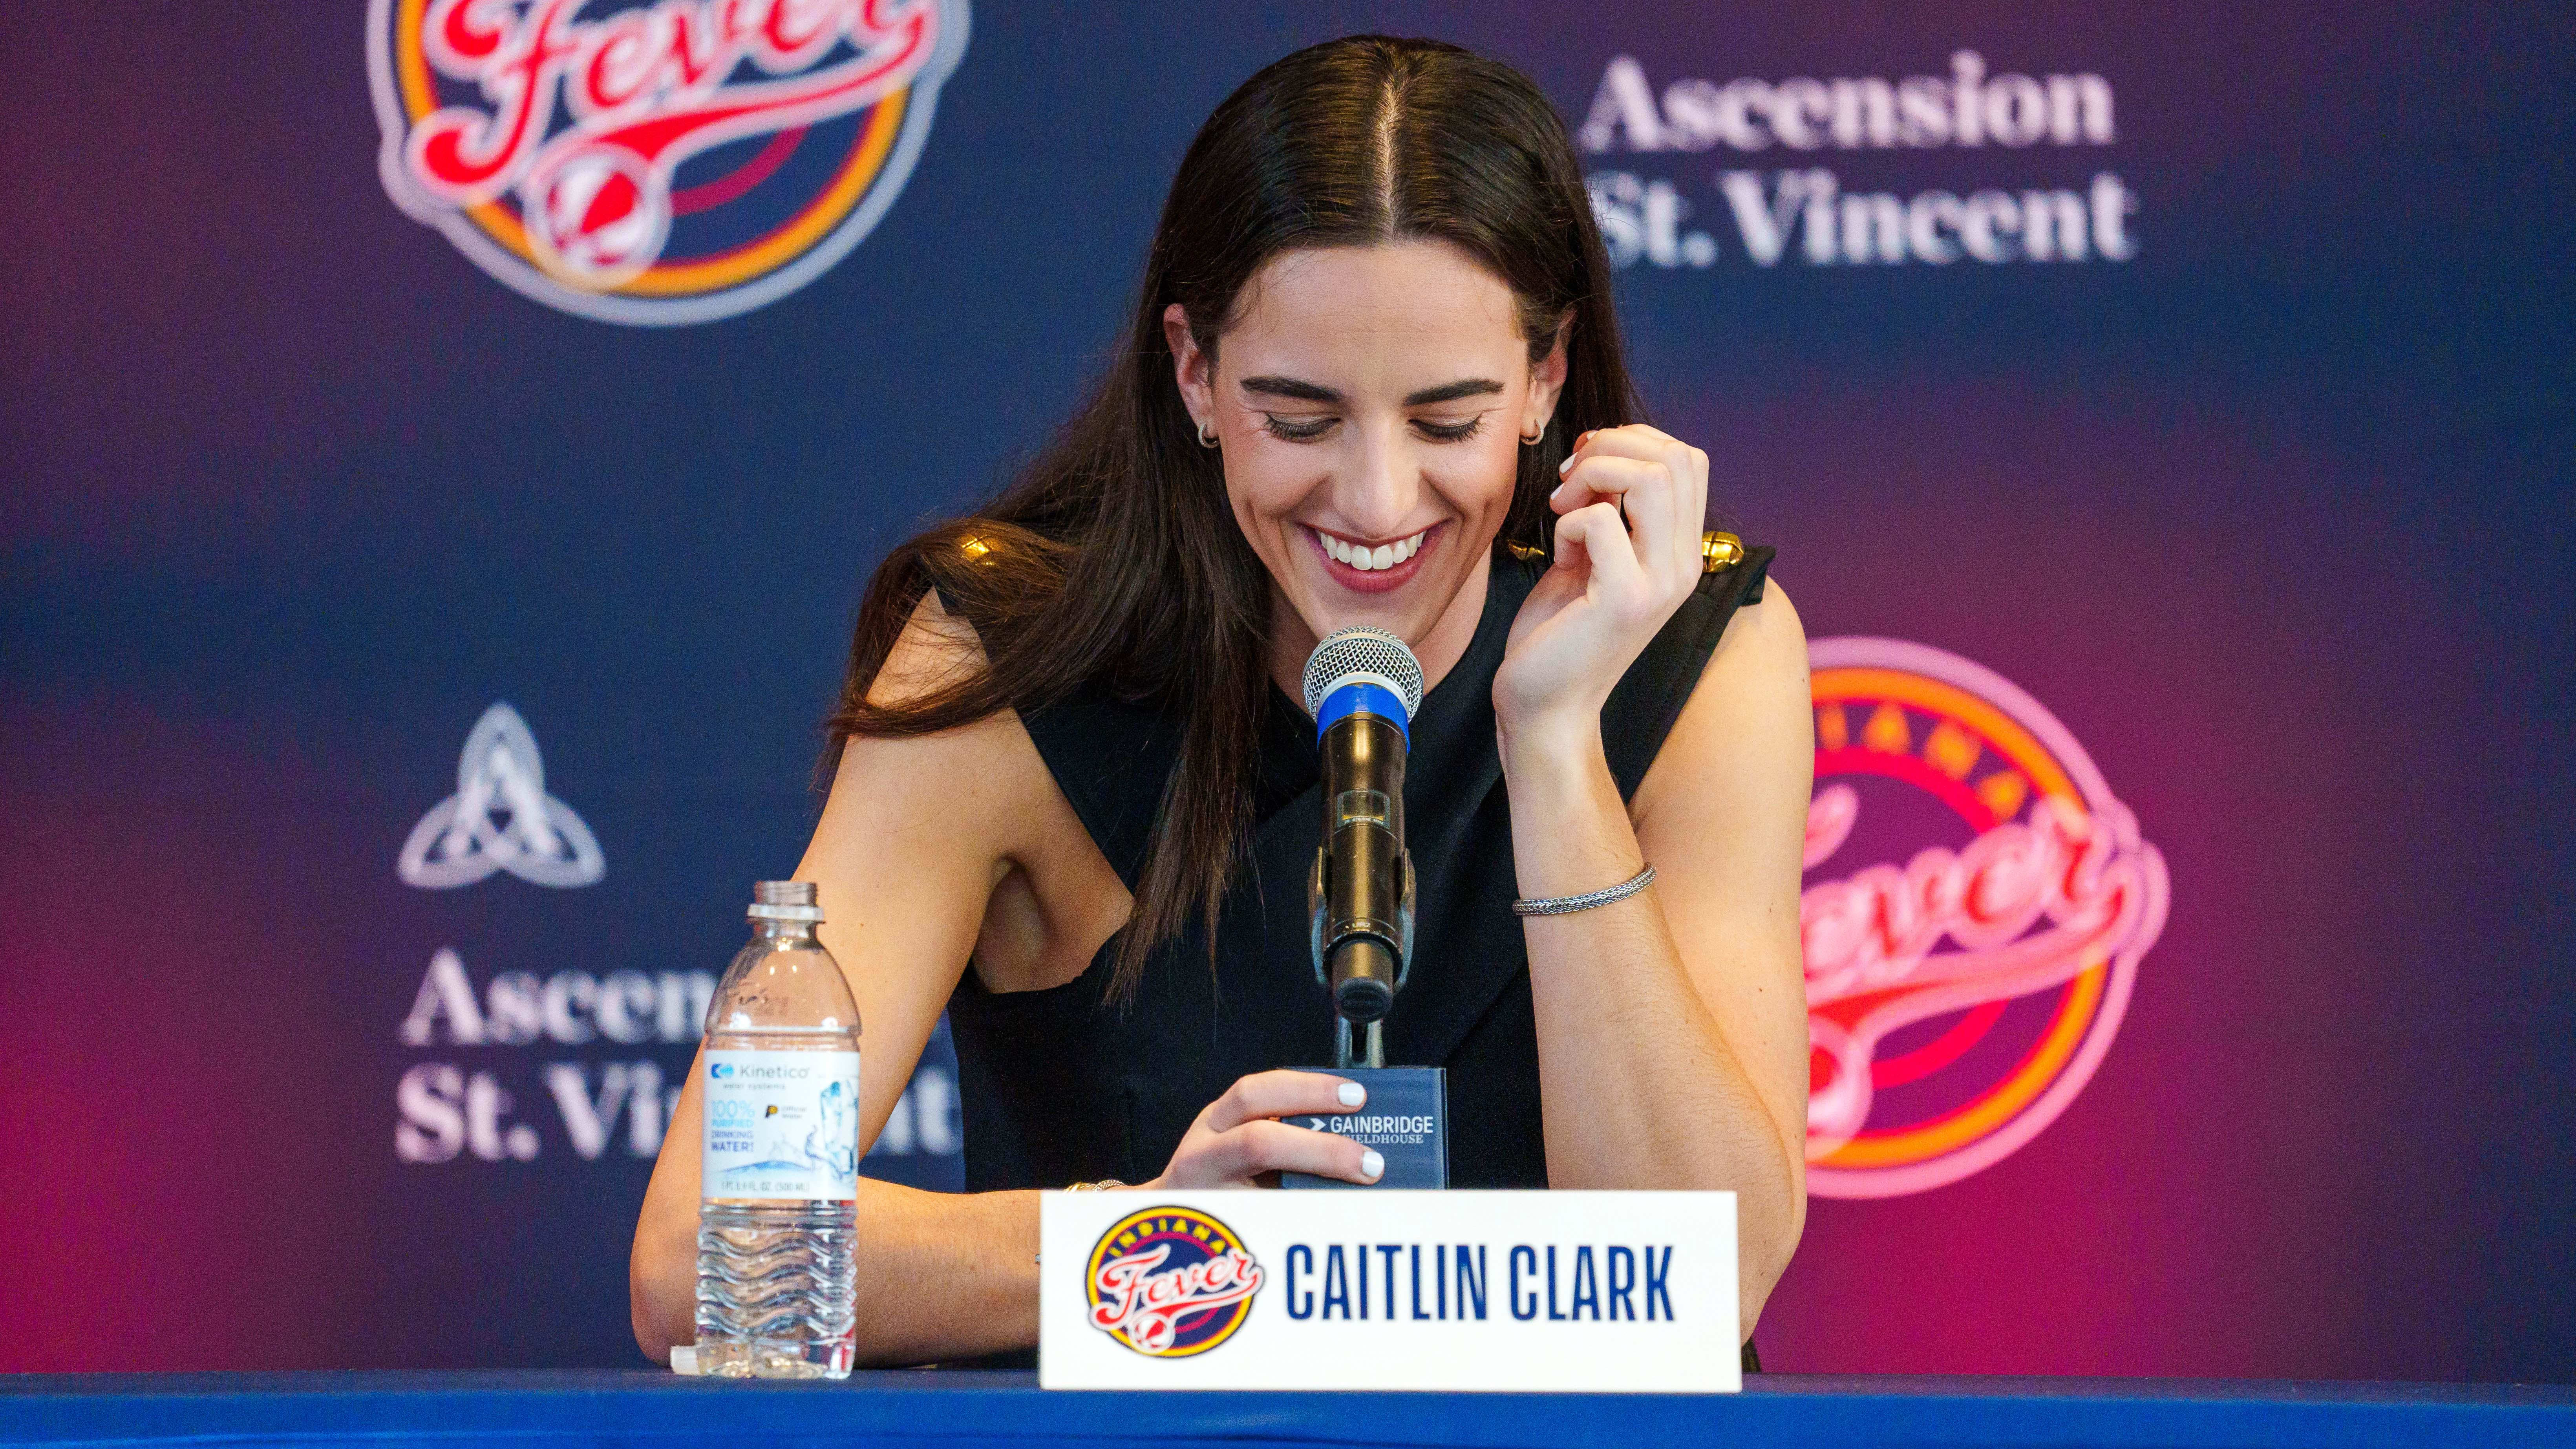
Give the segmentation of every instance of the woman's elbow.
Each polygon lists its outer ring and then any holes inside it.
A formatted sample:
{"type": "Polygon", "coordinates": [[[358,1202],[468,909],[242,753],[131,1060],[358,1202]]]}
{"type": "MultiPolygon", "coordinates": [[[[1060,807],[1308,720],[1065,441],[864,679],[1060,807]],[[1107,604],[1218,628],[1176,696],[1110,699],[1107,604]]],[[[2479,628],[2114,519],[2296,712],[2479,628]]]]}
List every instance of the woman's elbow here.
{"type": "Polygon", "coordinates": [[[667,1364],[672,1347],[695,1341],[695,1255],[694,1212],[687,1215],[693,1221],[679,1225],[657,1223],[649,1205],[638,1227],[630,1257],[630,1314],[635,1340],[646,1359],[667,1364]]]}
{"type": "Polygon", "coordinates": [[[1760,1214],[1762,1221],[1739,1223],[1739,1290],[1742,1334],[1749,1338],[1768,1299],[1787,1268],[1803,1235],[1807,1204],[1803,1161],[1793,1161],[1786,1176],[1785,1191],[1776,1201],[1772,1211],[1760,1214]]]}
{"type": "Polygon", "coordinates": [[[675,1330],[675,1317],[662,1299],[665,1295],[655,1291],[652,1276],[644,1267],[644,1255],[639,1248],[634,1259],[626,1268],[626,1295],[636,1331],[636,1346],[655,1364],[670,1364],[670,1350],[681,1341],[675,1330]]]}

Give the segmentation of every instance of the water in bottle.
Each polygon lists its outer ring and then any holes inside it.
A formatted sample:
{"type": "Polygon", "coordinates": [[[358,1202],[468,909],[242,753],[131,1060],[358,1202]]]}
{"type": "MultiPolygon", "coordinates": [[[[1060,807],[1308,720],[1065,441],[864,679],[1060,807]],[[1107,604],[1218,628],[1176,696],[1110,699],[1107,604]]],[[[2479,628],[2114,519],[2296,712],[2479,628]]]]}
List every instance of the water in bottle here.
{"type": "Polygon", "coordinates": [[[852,1365],[855,1323],[855,1205],[858,1155],[859,1021],[846,980],[815,934],[823,917],[811,882],[760,882],[749,913],[755,933],[718,984],[707,1017],[701,1086],[705,1110],[696,1312],[696,1363],[699,1374],[779,1378],[846,1377],[852,1365]]]}

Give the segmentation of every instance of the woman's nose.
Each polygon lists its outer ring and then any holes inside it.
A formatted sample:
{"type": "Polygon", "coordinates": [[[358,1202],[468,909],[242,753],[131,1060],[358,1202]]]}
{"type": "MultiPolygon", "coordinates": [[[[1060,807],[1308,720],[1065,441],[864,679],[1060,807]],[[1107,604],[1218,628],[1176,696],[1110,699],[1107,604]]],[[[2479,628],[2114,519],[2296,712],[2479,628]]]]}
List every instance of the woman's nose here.
{"type": "Polygon", "coordinates": [[[1336,507],[1351,527],[1377,539],[1393,538],[1414,516],[1422,484],[1419,469],[1400,434],[1371,428],[1363,438],[1351,468],[1337,480],[1336,507]]]}

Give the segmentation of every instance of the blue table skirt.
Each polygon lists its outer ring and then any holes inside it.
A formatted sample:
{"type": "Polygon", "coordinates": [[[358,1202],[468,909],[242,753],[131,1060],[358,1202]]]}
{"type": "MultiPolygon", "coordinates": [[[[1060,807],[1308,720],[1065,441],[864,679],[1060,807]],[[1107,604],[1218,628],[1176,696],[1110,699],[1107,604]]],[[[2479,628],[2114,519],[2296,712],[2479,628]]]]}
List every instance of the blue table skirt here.
{"type": "Polygon", "coordinates": [[[644,1372],[111,1375],[0,1376],[0,1444],[295,1446],[305,1449],[467,1449],[629,1444],[678,1449],[854,1444],[903,1449],[1032,1449],[1043,1445],[1273,1446],[1441,1446],[1445,1449],[1640,1449],[1655,1445],[2378,1446],[2576,1446],[2576,1389],[2485,1386],[2216,1381],[1758,1376],[1736,1397],[1271,1393],[1042,1393],[1028,1373],[864,1373],[843,1384],[733,1384],[644,1372]]]}

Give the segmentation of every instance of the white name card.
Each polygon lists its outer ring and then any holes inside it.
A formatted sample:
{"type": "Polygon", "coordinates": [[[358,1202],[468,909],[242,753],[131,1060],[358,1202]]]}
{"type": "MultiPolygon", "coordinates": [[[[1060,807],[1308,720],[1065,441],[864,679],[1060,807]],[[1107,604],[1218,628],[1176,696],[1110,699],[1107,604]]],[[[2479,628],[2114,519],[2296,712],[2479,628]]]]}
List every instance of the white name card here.
{"type": "Polygon", "coordinates": [[[1623,1392],[1731,1392],[1741,1389],[1735,1196],[1730,1192],[1407,1191],[1383,1189],[1340,1193],[1255,1191],[1046,1193],[1041,1202],[1040,1385],[1052,1389],[1230,1389],[1623,1392]]]}

